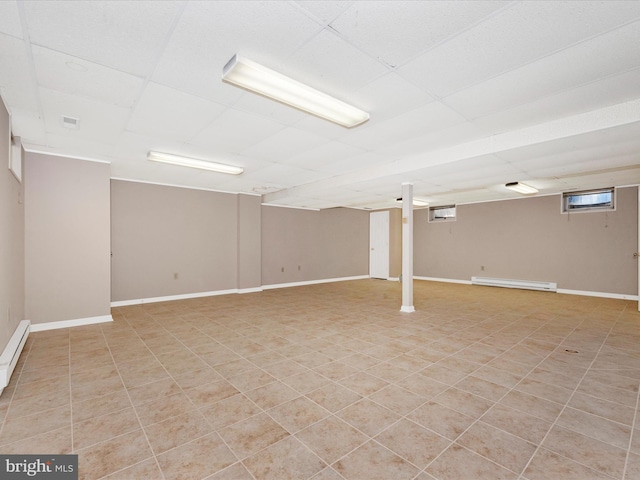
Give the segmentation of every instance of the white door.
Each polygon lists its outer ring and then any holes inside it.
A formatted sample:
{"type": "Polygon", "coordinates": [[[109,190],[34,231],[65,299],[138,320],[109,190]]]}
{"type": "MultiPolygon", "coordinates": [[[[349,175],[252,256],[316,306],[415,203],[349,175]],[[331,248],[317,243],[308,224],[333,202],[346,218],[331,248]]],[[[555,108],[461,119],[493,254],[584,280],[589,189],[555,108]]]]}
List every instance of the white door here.
{"type": "Polygon", "coordinates": [[[375,278],[388,279],[389,275],[389,211],[383,211],[381,212],[370,212],[370,277],[375,278]]]}

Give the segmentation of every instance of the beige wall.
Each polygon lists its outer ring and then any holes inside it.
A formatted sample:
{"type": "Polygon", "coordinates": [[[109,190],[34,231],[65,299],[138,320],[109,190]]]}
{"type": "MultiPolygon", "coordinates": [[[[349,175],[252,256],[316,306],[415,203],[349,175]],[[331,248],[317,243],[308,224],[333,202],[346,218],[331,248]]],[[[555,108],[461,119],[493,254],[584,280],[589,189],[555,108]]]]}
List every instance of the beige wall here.
{"type": "Polygon", "coordinates": [[[254,289],[261,287],[261,265],[262,261],[261,252],[261,196],[237,195],[238,205],[238,275],[237,286],[239,290],[248,289],[254,289]]]}
{"type": "Polygon", "coordinates": [[[315,211],[277,207],[263,206],[262,211],[262,285],[269,285],[309,281],[353,276],[368,275],[369,265],[369,212],[351,209],[339,208],[315,211]]]}
{"type": "Polygon", "coordinates": [[[0,352],[1,354],[19,322],[24,319],[24,218],[23,187],[8,169],[10,134],[9,115],[2,101],[0,99],[0,352]]]}
{"type": "Polygon", "coordinates": [[[61,157],[26,152],[24,177],[25,187],[25,305],[26,315],[34,324],[105,316],[110,315],[109,214],[110,207],[109,196],[110,165],[61,157]]]}
{"type": "Polygon", "coordinates": [[[389,232],[390,236],[389,247],[390,250],[389,255],[389,274],[390,278],[398,278],[402,272],[402,208],[395,208],[390,210],[389,225],[389,232]]]}
{"type": "MultiPolygon", "coordinates": [[[[114,180],[111,182],[112,194],[112,301],[121,301],[234,289],[238,283],[238,195],[183,188],[114,180]]],[[[242,208],[251,211],[251,204],[242,208]]],[[[247,284],[251,285],[251,278],[247,278],[247,284]]]]}
{"type": "Polygon", "coordinates": [[[638,245],[638,200],[636,187],[617,189],[617,211],[560,214],[560,195],[545,196],[458,206],[456,222],[427,223],[428,210],[416,210],[414,221],[414,275],[470,281],[471,276],[480,276],[557,282],[558,288],[563,289],[631,295],[638,295],[637,262],[633,257],[638,245]]]}

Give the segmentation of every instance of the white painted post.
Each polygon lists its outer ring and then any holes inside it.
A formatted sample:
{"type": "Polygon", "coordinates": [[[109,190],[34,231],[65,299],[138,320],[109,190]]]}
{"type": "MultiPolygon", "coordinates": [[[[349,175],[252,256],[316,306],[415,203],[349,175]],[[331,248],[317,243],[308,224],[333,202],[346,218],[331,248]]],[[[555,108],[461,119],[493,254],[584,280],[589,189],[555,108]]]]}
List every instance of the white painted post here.
{"type": "Polygon", "coordinates": [[[402,186],[402,305],[400,311],[410,313],[415,311],[413,303],[413,183],[403,183],[402,186]]]}

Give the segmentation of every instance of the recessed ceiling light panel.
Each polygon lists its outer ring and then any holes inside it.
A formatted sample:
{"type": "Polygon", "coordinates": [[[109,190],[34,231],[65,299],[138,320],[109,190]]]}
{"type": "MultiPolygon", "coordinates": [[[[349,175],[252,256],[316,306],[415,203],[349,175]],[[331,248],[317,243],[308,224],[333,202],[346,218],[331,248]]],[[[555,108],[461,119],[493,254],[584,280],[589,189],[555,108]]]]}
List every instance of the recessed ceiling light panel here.
{"type": "Polygon", "coordinates": [[[171,154],[150,151],[147,156],[147,160],[163,163],[194,168],[222,173],[237,175],[243,173],[243,168],[235,166],[223,164],[171,154]]]}
{"type": "Polygon", "coordinates": [[[522,194],[533,194],[538,193],[537,189],[521,182],[512,182],[505,184],[505,187],[522,194]]]}
{"type": "Polygon", "coordinates": [[[223,68],[222,80],[226,82],[288,105],[298,109],[349,128],[362,124],[370,118],[368,113],[311,87],[254,62],[250,60],[234,55],[230,61],[223,68]]]}

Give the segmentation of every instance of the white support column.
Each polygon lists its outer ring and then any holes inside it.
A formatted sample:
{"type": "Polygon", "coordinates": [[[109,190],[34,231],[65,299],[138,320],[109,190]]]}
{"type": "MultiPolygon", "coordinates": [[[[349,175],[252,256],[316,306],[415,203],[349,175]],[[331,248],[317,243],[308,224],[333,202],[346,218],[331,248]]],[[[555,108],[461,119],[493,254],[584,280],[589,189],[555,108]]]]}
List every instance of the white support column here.
{"type": "Polygon", "coordinates": [[[402,301],[401,312],[411,313],[415,311],[413,303],[413,183],[403,183],[402,186],[402,301]]]}

